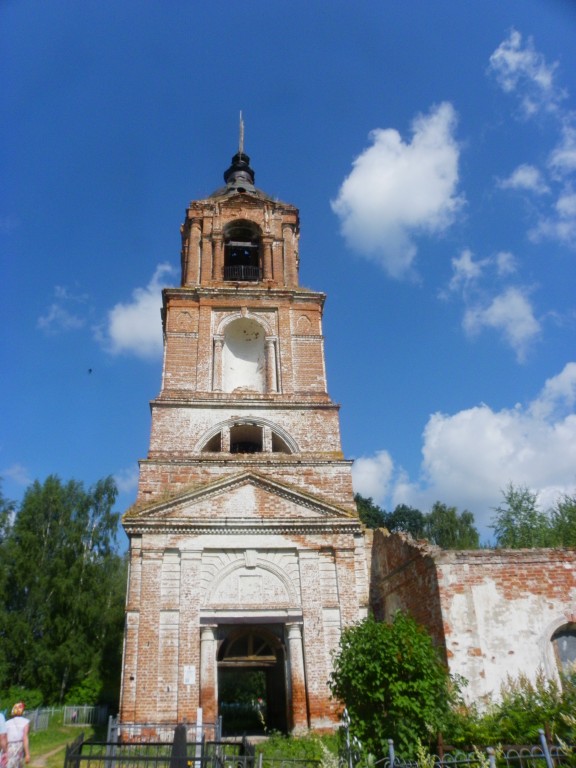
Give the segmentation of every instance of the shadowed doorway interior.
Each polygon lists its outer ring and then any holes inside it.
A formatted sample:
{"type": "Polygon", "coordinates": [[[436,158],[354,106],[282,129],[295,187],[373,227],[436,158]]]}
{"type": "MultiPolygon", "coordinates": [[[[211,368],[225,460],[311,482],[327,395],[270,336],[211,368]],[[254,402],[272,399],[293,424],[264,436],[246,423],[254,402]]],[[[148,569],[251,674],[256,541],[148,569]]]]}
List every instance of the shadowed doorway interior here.
{"type": "Polygon", "coordinates": [[[222,717],[224,735],[261,734],[271,731],[287,732],[286,664],[283,640],[283,627],[279,625],[265,627],[251,627],[219,626],[220,644],[218,654],[218,691],[219,713],[222,717]]]}

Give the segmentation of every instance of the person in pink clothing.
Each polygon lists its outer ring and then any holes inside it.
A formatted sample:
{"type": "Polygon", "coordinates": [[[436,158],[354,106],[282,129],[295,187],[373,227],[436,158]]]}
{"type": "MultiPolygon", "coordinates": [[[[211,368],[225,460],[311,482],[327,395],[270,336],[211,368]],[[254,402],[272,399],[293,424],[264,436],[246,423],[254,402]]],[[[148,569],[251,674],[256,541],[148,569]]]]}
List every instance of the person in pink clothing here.
{"type": "Polygon", "coordinates": [[[0,715],[0,768],[5,768],[7,764],[7,747],[6,724],[4,716],[1,712],[0,715]]]}
{"type": "Polygon", "coordinates": [[[24,702],[17,702],[13,707],[11,713],[11,717],[6,723],[6,731],[8,746],[8,768],[22,768],[22,766],[30,761],[29,744],[29,733],[30,721],[23,716],[25,709],[24,702]]]}

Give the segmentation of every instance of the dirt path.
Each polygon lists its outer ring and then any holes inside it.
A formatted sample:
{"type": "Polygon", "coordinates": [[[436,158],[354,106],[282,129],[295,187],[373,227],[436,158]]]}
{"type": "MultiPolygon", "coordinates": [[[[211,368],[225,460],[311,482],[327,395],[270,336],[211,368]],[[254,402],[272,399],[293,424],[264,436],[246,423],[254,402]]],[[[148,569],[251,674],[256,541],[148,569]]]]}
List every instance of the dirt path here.
{"type": "Polygon", "coordinates": [[[28,764],[30,768],[45,768],[48,759],[59,752],[65,750],[66,744],[63,744],[49,751],[36,756],[32,753],[30,763],[28,764]]]}

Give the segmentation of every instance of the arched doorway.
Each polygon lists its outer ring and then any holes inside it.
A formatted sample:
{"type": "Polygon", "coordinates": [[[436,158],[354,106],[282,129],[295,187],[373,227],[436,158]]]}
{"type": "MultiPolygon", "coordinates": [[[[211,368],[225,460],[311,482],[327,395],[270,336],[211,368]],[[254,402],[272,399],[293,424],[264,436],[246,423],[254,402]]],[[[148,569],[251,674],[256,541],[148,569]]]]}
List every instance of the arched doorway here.
{"type": "Polygon", "coordinates": [[[273,730],[287,733],[286,660],[282,627],[218,627],[221,640],[218,652],[218,691],[219,713],[222,717],[224,735],[249,733],[256,734],[273,730]]]}

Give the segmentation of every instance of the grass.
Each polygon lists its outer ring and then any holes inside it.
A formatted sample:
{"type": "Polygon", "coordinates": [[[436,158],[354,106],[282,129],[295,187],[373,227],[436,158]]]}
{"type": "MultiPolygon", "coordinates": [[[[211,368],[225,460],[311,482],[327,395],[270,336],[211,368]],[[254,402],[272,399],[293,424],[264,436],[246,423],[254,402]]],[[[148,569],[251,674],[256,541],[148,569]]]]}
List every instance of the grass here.
{"type": "Polygon", "coordinates": [[[255,746],[257,754],[262,753],[265,766],[268,760],[270,765],[275,760],[287,759],[317,761],[321,761],[327,753],[338,755],[338,734],[334,733],[321,735],[315,734],[304,735],[299,737],[295,736],[286,736],[276,733],[271,733],[266,740],[255,746]]]}
{"type": "Polygon", "coordinates": [[[66,745],[72,743],[82,732],[86,739],[94,737],[105,738],[94,726],[79,726],[63,725],[61,719],[57,717],[52,719],[48,729],[30,734],[30,766],[44,766],[44,768],[62,768],[64,761],[64,753],[66,745]]]}
{"type": "MultiPolygon", "coordinates": [[[[82,732],[85,739],[106,740],[106,727],[81,726],[63,725],[61,715],[52,718],[48,730],[30,733],[30,746],[31,760],[28,768],[63,768],[66,745],[71,744],[82,732]]],[[[289,758],[304,760],[319,761],[325,756],[325,750],[337,754],[337,734],[319,736],[311,735],[300,737],[283,736],[277,733],[271,733],[266,740],[257,745],[257,753],[263,752],[264,765],[274,766],[274,761],[289,758]]]]}

